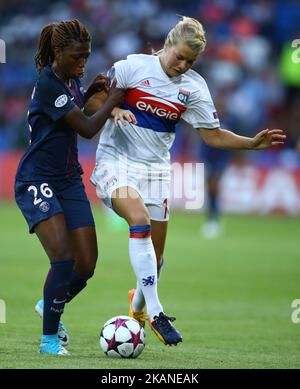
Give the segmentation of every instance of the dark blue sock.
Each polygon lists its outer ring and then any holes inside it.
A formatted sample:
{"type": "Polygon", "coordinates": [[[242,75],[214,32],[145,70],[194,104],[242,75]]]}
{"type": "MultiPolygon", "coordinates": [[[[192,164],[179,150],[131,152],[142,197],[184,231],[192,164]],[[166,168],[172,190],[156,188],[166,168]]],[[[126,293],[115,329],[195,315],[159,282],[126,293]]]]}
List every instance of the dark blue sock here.
{"type": "Polygon", "coordinates": [[[85,288],[87,284],[87,280],[92,277],[92,273],[90,276],[84,276],[77,272],[78,271],[73,270],[70,283],[69,289],[67,293],[67,298],[66,302],[70,302],[81,290],[85,288]]]}
{"type": "Polygon", "coordinates": [[[209,219],[219,220],[219,210],[218,195],[213,193],[213,194],[211,193],[210,192],[208,202],[209,200],[208,207],[208,213],[209,219]]]}
{"type": "Polygon", "coordinates": [[[57,333],[61,314],[63,313],[66,300],[67,292],[69,288],[74,263],[74,259],[65,259],[61,260],[50,260],[51,266],[46,279],[44,287],[44,301],[43,324],[43,335],[52,335],[57,333]]]}

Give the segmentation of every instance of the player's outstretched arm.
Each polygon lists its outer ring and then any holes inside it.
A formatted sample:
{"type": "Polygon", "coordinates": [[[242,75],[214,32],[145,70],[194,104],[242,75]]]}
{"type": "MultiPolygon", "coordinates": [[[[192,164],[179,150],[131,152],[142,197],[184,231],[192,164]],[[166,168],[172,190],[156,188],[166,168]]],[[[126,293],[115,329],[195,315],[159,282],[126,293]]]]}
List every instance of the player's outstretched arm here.
{"type": "Polygon", "coordinates": [[[70,127],[84,138],[92,138],[103,126],[108,118],[109,118],[114,107],[119,105],[123,102],[125,91],[116,87],[116,81],[114,81],[109,91],[108,96],[106,100],[97,112],[90,117],[88,117],[76,106],[67,113],[64,117],[64,119],[70,127]]]}
{"type": "Polygon", "coordinates": [[[201,128],[199,130],[200,134],[205,142],[209,145],[213,147],[225,149],[240,149],[259,150],[274,146],[280,145],[284,144],[286,137],[283,130],[279,129],[266,129],[258,133],[252,138],[248,137],[240,136],[230,131],[219,128],[211,129],[207,129],[201,128]]]}

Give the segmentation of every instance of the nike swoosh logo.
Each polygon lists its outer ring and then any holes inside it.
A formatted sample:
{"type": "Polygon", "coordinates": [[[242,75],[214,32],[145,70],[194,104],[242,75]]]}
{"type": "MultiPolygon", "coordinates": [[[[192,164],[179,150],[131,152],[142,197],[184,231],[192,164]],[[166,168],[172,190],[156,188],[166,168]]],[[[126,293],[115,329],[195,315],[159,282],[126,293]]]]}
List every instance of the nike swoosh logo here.
{"type": "Polygon", "coordinates": [[[73,97],[69,99],[71,100],[70,101],[74,100],[74,97],[73,97]]]}
{"type": "Polygon", "coordinates": [[[60,304],[66,302],[66,299],[61,300],[57,300],[56,297],[53,301],[53,303],[58,304],[60,304]]]}

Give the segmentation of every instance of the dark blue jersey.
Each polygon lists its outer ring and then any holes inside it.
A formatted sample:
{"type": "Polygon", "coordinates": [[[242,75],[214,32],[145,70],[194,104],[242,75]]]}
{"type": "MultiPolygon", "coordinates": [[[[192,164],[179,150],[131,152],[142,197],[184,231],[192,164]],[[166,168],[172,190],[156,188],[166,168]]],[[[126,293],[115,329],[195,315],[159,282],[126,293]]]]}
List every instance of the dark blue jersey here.
{"type": "Polygon", "coordinates": [[[81,109],[83,106],[83,96],[81,88],[81,84],[79,80],[71,80],[72,85],[70,88],[54,74],[50,66],[46,66],[41,72],[34,89],[29,107],[28,118],[30,134],[30,144],[19,164],[16,177],[18,180],[25,181],[41,180],[45,178],[49,179],[63,179],[69,177],[80,176],[82,169],[78,161],[77,136],[76,132],[68,126],[63,117],[76,105],[81,109]]]}

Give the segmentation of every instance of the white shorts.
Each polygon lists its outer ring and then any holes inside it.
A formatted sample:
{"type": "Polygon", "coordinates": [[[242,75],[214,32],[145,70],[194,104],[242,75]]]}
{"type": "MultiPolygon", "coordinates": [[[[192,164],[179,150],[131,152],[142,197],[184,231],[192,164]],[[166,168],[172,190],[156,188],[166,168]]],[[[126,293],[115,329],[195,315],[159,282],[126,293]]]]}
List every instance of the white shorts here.
{"type": "MultiPolygon", "coordinates": [[[[158,221],[165,221],[169,220],[170,177],[169,172],[165,172],[152,169],[141,163],[122,163],[117,157],[115,160],[111,158],[98,160],[91,176],[90,180],[96,187],[96,192],[99,198],[101,198],[105,205],[112,209],[112,198],[115,194],[116,189],[124,187],[130,187],[134,189],[143,200],[149,212],[151,220],[158,221]]],[[[127,192],[119,191],[119,197],[123,195],[125,199],[128,195],[127,192]]]]}

